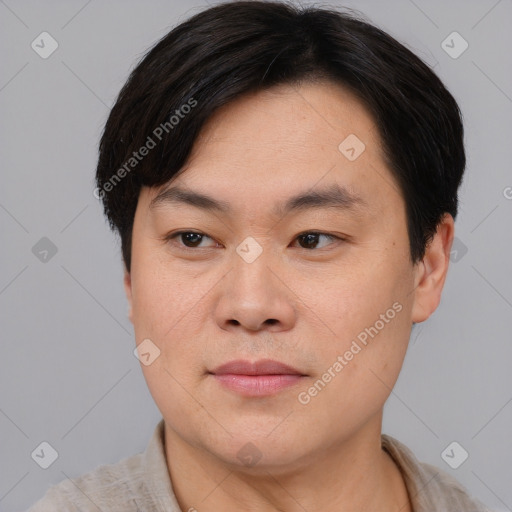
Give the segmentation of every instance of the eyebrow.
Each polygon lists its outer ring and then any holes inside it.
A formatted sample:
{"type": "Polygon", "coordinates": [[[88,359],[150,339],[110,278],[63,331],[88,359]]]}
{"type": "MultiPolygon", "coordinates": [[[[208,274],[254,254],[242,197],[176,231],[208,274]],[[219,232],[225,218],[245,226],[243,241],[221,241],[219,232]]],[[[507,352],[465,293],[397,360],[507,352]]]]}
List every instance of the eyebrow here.
{"type": "MultiPolygon", "coordinates": [[[[272,213],[277,216],[282,217],[290,213],[314,209],[323,209],[332,208],[343,210],[361,211],[367,207],[367,203],[360,196],[337,184],[315,190],[310,190],[297,194],[278,204],[273,208],[272,213]]],[[[189,189],[176,186],[167,188],[158,194],[151,202],[149,206],[150,210],[156,209],[162,206],[184,204],[196,207],[206,211],[217,212],[223,214],[229,214],[233,212],[229,203],[189,189]]]]}

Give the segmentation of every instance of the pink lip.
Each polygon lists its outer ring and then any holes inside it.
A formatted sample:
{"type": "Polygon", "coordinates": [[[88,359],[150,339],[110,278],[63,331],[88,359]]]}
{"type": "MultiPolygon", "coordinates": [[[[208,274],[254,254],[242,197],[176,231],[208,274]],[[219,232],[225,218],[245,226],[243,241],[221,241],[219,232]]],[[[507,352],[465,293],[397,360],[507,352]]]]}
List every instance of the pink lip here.
{"type": "Polygon", "coordinates": [[[271,360],[262,360],[251,363],[252,362],[241,360],[235,360],[222,365],[210,372],[218,382],[225,387],[245,396],[260,396],[271,395],[296,384],[305,376],[299,370],[279,362],[271,360]]]}

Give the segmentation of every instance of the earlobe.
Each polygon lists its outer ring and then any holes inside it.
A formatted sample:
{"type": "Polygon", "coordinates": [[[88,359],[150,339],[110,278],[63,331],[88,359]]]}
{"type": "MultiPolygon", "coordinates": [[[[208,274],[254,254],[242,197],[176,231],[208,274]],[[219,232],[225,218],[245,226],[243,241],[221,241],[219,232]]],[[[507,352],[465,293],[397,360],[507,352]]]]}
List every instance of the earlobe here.
{"type": "Polygon", "coordinates": [[[133,317],[132,319],[133,314],[132,303],[132,292],[131,275],[125,267],[124,272],[124,288],[128,303],[128,315],[131,323],[132,322],[133,324],[133,317]]]}
{"type": "Polygon", "coordinates": [[[450,250],[453,242],[454,232],[454,222],[453,217],[449,214],[445,214],[438,226],[435,234],[432,240],[427,247],[422,261],[417,263],[416,268],[415,282],[414,301],[412,312],[412,321],[416,323],[422,322],[429,318],[438,306],[440,301],[449,265],[450,250]]]}

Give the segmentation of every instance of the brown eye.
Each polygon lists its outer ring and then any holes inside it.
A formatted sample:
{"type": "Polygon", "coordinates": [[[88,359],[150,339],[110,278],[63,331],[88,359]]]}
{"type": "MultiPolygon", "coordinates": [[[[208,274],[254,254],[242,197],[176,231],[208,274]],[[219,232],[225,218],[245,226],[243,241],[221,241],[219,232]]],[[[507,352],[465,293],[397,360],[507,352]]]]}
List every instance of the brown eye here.
{"type": "MultiPolygon", "coordinates": [[[[212,239],[206,235],[202,233],[189,231],[181,231],[169,235],[165,238],[167,242],[173,241],[179,237],[181,242],[180,244],[178,241],[178,245],[187,248],[203,248],[199,246],[204,239],[212,239]]],[[[205,248],[209,247],[204,247],[205,248]]]]}
{"type": "Polygon", "coordinates": [[[324,237],[332,241],[337,239],[341,240],[341,238],[336,236],[318,232],[308,232],[297,236],[296,239],[300,241],[302,248],[309,249],[314,249],[318,248],[317,246],[319,237],[324,237]]]}
{"type": "Polygon", "coordinates": [[[181,240],[187,247],[191,246],[192,247],[196,247],[201,243],[203,235],[194,232],[190,232],[188,233],[182,233],[180,234],[181,240]],[[192,245],[187,245],[190,244],[192,245]]]}

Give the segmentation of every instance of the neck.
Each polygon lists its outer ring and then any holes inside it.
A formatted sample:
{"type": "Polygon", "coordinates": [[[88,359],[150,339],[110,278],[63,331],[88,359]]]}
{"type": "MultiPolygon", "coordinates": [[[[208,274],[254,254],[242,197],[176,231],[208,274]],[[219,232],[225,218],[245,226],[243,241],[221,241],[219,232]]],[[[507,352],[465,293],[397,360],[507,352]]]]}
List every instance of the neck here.
{"type": "Polygon", "coordinates": [[[391,458],[381,447],[381,430],[382,412],[349,439],[341,440],[337,445],[326,447],[289,467],[256,465],[252,468],[241,467],[222,460],[204,449],[192,446],[166,425],[165,430],[165,444],[168,467],[177,501],[183,511],[214,512],[236,512],[243,510],[254,512],[318,512],[328,510],[343,512],[369,511],[390,512],[410,512],[409,499],[401,474],[391,458]]]}

